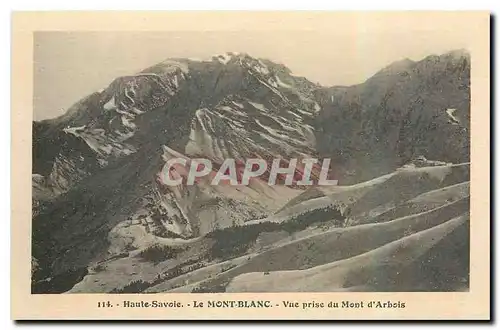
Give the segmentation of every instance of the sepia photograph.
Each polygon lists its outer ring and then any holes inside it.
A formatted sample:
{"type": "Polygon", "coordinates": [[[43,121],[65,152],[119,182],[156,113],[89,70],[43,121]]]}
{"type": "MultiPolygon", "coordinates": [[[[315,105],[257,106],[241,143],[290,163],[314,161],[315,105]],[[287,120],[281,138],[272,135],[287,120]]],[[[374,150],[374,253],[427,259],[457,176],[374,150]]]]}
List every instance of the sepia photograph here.
{"type": "MultiPolygon", "coordinates": [[[[490,218],[473,216],[471,187],[482,179],[471,174],[471,166],[488,173],[488,158],[471,157],[471,145],[479,128],[471,128],[475,118],[489,118],[489,108],[473,107],[474,63],[489,61],[489,54],[479,52],[471,40],[481,32],[487,41],[489,30],[470,29],[470,25],[457,25],[461,13],[406,13],[407,21],[388,13],[385,26],[376,14],[338,14],[332,29],[263,29],[217,29],[125,30],[32,29],[32,84],[31,113],[25,112],[31,136],[22,136],[30,151],[31,187],[31,218],[25,213],[30,235],[23,252],[30,263],[29,296],[42,297],[102,296],[95,300],[97,307],[112,307],[111,296],[122,307],[197,307],[174,302],[176,294],[194,294],[210,308],[297,308],[302,312],[315,308],[407,309],[411,304],[401,299],[349,299],[349,294],[442,293],[472,294],[471,249],[480,245],[471,238],[472,221],[488,227],[490,218]],[[343,294],[346,298],[304,304],[288,299],[269,300],[268,293],[298,293],[343,294]],[[225,298],[226,294],[254,293],[244,299],[225,298]],[[415,24],[423,17],[436,23],[419,27],[415,24]],[[141,300],[123,299],[128,294],[141,294],[141,300]],[[434,15],[442,15],[443,23],[436,22],[434,15]]],[[[473,16],[488,26],[488,14],[473,16]]],[[[489,238],[489,230],[475,237],[489,238]]],[[[487,93],[482,104],[490,104],[487,93]]],[[[476,253],[488,256],[488,249],[476,253]]]]}

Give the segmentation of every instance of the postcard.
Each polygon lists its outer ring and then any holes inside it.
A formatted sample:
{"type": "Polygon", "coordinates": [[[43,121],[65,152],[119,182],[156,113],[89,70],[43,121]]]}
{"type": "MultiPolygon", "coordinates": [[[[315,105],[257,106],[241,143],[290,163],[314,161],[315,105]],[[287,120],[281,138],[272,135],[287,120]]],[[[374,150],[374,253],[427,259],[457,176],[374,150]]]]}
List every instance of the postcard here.
{"type": "Polygon", "coordinates": [[[11,315],[16,320],[486,320],[490,319],[490,16],[489,12],[194,12],[14,12],[12,18],[12,188],[11,315]]]}

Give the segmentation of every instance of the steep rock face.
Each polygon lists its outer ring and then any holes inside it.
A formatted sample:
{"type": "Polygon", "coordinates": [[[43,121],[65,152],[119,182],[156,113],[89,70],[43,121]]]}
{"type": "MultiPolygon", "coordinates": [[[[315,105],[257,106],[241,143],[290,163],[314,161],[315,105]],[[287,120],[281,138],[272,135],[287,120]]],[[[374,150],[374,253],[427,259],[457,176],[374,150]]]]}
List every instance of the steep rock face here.
{"type": "Polygon", "coordinates": [[[335,87],[316,90],[318,100],[323,110],[316,119],[318,150],[321,155],[333,157],[342,169],[344,182],[360,182],[388,172],[395,168],[404,164],[419,156],[448,162],[459,163],[469,161],[470,109],[470,57],[465,51],[454,51],[440,56],[430,56],[418,62],[407,60],[397,62],[383,69],[362,84],[350,87],[335,87]]]}

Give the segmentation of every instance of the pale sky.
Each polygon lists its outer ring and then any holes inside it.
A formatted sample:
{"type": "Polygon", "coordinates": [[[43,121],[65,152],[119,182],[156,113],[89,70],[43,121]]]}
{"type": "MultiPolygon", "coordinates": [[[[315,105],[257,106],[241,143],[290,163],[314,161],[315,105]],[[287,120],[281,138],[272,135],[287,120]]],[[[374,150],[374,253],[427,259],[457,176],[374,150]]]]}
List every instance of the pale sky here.
{"type": "Polygon", "coordinates": [[[303,31],[286,32],[282,31],[158,32],[36,32],[34,39],[34,119],[38,120],[60,116],[69,107],[83,97],[106,86],[117,76],[132,74],[171,57],[208,58],[212,55],[228,52],[244,52],[255,57],[266,58],[285,65],[294,73],[326,86],[337,85],[350,85],[360,83],[388,64],[406,58],[419,60],[430,54],[441,54],[454,49],[467,48],[467,23],[446,28],[414,30],[396,29],[389,31],[371,31],[365,27],[362,31],[337,31],[333,32],[303,31]]]}

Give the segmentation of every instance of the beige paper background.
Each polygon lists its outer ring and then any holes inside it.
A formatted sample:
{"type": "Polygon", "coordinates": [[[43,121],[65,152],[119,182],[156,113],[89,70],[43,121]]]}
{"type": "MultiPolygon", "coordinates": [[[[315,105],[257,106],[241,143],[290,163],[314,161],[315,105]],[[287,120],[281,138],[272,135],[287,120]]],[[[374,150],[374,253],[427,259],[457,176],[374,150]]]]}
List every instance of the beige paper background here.
{"type": "Polygon", "coordinates": [[[12,16],[12,169],[11,262],[11,318],[16,319],[205,319],[449,319],[489,319],[490,269],[490,195],[490,149],[489,30],[490,18],[488,12],[241,12],[17,12],[12,16]],[[407,28],[448,29],[464,24],[470,28],[466,36],[471,57],[471,270],[470,292],[432,293],[286,293],[195,294],[191,293],[139,294],[43,294],[31,295],[30,290],[31,246],[31,136],[33,106],[33,31],[228,31],[249,30],[262,31],[273,30],[290,31],[290,38],[296,30],[325,31],[341,29],[355,37],[361,35],[360,25],[368,23],[382,33],[403,26],[407,28]],[[184,304],[212,300],[242,300],[246,299],[271,300],[275,305],[284,300],[325,302],[334,301],[403,301],[407,306],[403,309],[296,309],[281,307],[266,309],[191,308],[170,309],[156,308],[98,308],[97,303],[103,300],[121,304],[124,300],[139,301],[180,301],[184,304]]]}

